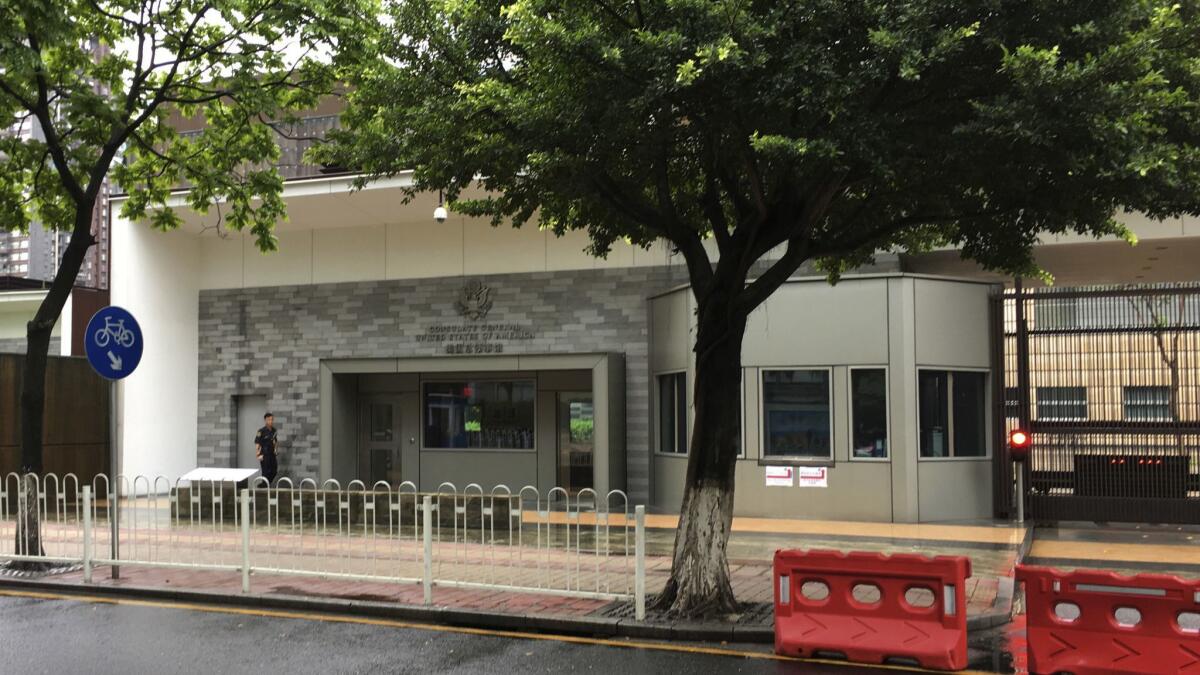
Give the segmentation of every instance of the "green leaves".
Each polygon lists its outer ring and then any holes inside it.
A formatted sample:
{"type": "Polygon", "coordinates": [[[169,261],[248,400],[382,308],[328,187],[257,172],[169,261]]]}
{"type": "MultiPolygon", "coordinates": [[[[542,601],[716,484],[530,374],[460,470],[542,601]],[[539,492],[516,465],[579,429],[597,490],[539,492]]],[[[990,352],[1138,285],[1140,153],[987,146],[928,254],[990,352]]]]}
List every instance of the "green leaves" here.
{"type": "Polygon", "coordinates": [[[533,221],[553,231],[587,230],[598,253],[624,238],[640,245],[667,238],[686,259],[698,292],[717,277],[735,286],[768,251],[793,247],[796,253],[775,263],[782,278],[806,258],[817,258],[836,274],[884,249],[922,250],[950,243],[988,267],[1009,272],[1038,273],[1030,250],[1041,234],[1071,231],[1100,236],[1125,234],[1112,217],[1121,208],[1135,209],[1157,217],[1200,211],[1200,66],[1200,9],[1195,1],[1113,0],[1084,4],[1029,0],[1002,3],[962,0],[747,2],[743,0],[642,0],[638,2],[568,2],[564,0],[413,0],[390,2],[384,59],[355,70],[344,132],[313,154],[325,161],[360,168],[364,180],[412,169],[417,190],[445,188],[454,208],[501,223],[533,221]],[[484,199],[459,200],[477,186],[490,192],[484,199]],[[709,257],[704,241],[714,239],[719,257],[709,257]]]}
{"type": "Polygon", "coordinates": [[[274,249],[273,225],[287,216],[281,198],[282,180],[273,166],[279,152],[275,133],[267,123],[288,120],[335,89],[347,65],[374,51],[378,8],[373,0],[182,0],[165,5],[145,0],[0,0],[0,117],[22,120],[31,134],[0,139],[0,228],[25,228],[34,218],[47,227],[67,229],[87,223],[102,180],[108,172],[129,196],[122,208],[126,218],[147,218],[155,229],[172,230],[182,222],[169,205],[173,189],[188,186],[187,204],[198,212],[220,207],[224,226],[252,231],[261,250],[274,249]]]}

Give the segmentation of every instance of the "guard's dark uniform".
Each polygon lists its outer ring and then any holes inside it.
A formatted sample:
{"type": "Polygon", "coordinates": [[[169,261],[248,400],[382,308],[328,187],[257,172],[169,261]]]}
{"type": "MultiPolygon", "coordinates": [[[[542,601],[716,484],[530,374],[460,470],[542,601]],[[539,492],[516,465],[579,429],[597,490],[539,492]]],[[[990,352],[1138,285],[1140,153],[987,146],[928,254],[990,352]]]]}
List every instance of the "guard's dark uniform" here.
{"type": "Polygon", "coordinates": [[[277,435],[277,430],[273,428],[264,426],[258,430],[255,441],[261,454],[260,464],[262,476],[269,481],[273,481],[277,473],[277,453],[276,449],[277,435]]]}

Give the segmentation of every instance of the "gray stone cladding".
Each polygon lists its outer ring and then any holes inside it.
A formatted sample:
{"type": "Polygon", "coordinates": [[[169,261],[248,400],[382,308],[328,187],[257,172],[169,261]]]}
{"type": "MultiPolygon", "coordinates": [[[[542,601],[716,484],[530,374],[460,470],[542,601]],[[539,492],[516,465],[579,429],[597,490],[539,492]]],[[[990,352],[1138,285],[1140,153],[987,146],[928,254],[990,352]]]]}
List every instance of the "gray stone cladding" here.
{"type": "Polygon", "coordinates": [[[536,354],[612,352],[625,354],[628,488],[635,501],[649,498],[649,431],[648,297],[687,282],[682,266],[547,272],[202,291],[199,300],[199,384],[198,459],[201,465],[230,466],[235,461],[236,395],[265,394],[283,440],[280,473],[295,477],[317,476],[319,468],[320,361],[327,359],[445,356],[444,344],[419,340],[431,324],[463,323],[454,305],[465,282],[477,280],[489,285],[492,306],[484,322],[518,324],[533,334],[532,339],[505,341],[504,354],[536,354]]]}
{"type": "MultiPolygon", "coordinates": [[[[27,347],[27,340],[23,337],[18,338],[6,338],[0,339],[0,353],[8,353],[25,354],[27,347]]],[[[61,343],[60,337],[51,337],[48,354],[53,355],[60,355],[61,343]]]]}

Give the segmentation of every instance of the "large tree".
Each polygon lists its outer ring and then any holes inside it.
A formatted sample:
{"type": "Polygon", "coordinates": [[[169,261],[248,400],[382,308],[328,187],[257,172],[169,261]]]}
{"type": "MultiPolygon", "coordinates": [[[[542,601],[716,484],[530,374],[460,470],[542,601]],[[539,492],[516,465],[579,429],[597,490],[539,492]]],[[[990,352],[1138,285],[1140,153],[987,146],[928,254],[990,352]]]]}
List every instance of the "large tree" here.
{"type": "MultiPolygon", "coordinates": [[[[334,88],[340,62],[360,55],[379,7],[369,0],[0,0],[0,227],[15,231],[38,227],[70,232],[69,241],[43,302],[27,326],[27,349],[21,389],[21,472],[41,473],[45,371],[51,334],[95,238],[92,217],[109,173],[129,195],[123,208],[127,217],[146,217],[159,229],[177,228],[180,217],[165,205],[172,189],[188,184],[187,204],[202,213],[219,201],[225,227],[251,230],[263,251],[275,248],[272,227],[283,216],[282,181],[273,164],[279,153],[269,122],[281,122],[334,88]],[[204,125],[201,132],[181,137],[174,124],[190,117],[204,125]]],[[[41,554],[35,497],[20,501],[29,507],[19,517],[17,552],[41,554]]]]}
{"type": "Polygon", "coordinates": [[[748,316],[807,260],[835,276],[886,250],[918,250],[949,244],[990,269],[1036,275],[1031,249],[1042,232],[1130,236],[1113,218],[1123,208],[1160,216],[1199,212],[1200,28],[1195,0],[1012,0],[392,0],[383,58],[357,73],[343,135],[317,152],[324,159],[363,171],[362,181],[412,169],[415,190],[445,189],[457,211],[519,226],[531,220],[556,232],[587,230],[592,254],[603,255],[619,239],[643,246],[666,239],[685,262],[697,308],[693,431],[671,578],[657,604],[683,614],[718,613],[735,609],[725,556],[732,516],[743,335],[748,316]],[[483,199],[462,199],[463,190],[478,184],[488,191],[483,199]]]}

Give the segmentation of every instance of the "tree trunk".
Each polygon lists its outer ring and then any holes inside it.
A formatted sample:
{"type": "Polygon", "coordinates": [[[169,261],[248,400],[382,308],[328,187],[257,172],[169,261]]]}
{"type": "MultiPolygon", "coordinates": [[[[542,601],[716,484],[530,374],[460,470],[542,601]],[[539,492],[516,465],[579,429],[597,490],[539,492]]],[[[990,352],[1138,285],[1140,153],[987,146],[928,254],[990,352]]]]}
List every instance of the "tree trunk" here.
{"type": "MultiPolygon", "coordinates": [[[[39,502],[38,477],[31,473],[25,473],[19,478],[17,511],[15,551],[17,555],[28,556],[44,556],[45,552],[41,544],[38,506],[39,502]]],[[[45,564],[31,561],[14,561],[11,565],[15,570],[39,571],[49,566],[45,564]]]]}
{"type": "Polygon", "coordinates": [[[21,425],[21,473],[33,473],[40,474],[43,470],[43,455],[42,451],[45,395],[45,379],[50,341],[54,323],[46,324],[35,318],[27,323],[27,345],[22,374],[21,405],[22,416],[21,425]]]}
{"type": "MultiPolygon", "coordinates": [[[[38,487],[43,471],[42,449],[45,389],[45,378],[52,325],[46,326],[35,319],[27,323],[27,348],[22,371],[21,408],[21,477],[19,483],[15,550],[18,555],[41,556],[45,554],[41,544],[38,507],[39,495],[38,487]]],[[[15,561],[12,568],[33,571],[42,569],[42,564],[29,561],[15,561]]]]}
{"type": "MultiPolygon", "coordinates": [[[[40,525],[38,517],[38,481],[43,471],[43,426],[45,402],[45,381],[49,349],[53,328],[70,296],[88,249],[95,241],[91,233],[91,222],[96,199],[94,191],[89,191],[83,202],[77,203],[72,235],[50,287],[35,315],[27,324],[27,346],[22,375],[21,404],[21,456],[22,492],[26,493],[23,510],[18,515],[17,539],[18,551],[25,551],[24,555],[44,555],[40,541],[40,525]],[[38,475],[36,480],[31,480],[31,475],[38,475]]],[[[16,566],[39,570],[42,566],[39,562],[16,566]]]]}
{"type": "Polygon", "coordinates": [[[734,477],[741,425],[741,350],[746,318],[733,316],[728,304],[710,301],[702,304],[698,314],[694,392],[694,426],[690,445],[685,489],[674,546],[671,578],[653,606],[678,616],[709,616],[733,613],[738,609],[729,578],[727,555],[734,501],[734,477]]]}

